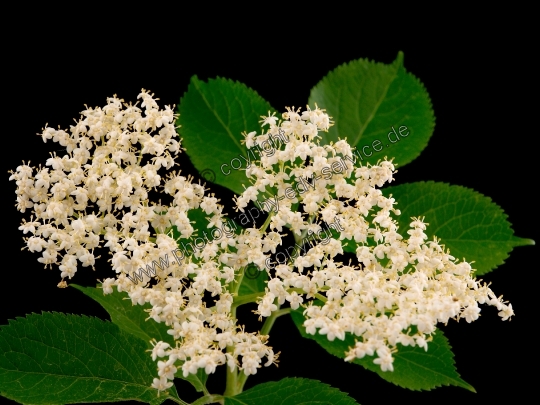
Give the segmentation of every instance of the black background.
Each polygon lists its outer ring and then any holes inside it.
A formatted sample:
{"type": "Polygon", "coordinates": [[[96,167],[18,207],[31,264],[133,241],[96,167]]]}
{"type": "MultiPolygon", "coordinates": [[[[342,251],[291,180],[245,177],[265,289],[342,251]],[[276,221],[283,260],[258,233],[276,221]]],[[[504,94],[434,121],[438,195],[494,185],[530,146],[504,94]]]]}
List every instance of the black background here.
{"type": "MultiPolygon", "coordinates": [[[[273,17],[263,14],[209,23],[204,15],[183,10],[179,15],[162,9],[130,21],[121,14],[106,13],[88,17],[76,11],[67,22],[51,10],[41,10],[39,20],[22,22],[7,38],[4,48],[6,68],[3,107],[3,200],[4,206],[3,291],[0,295],[1,322],[33,312],[56,311],[109,318],[99,306],[72,288],[58,289],[59,269],[44,270],[36,255],[23,250],[22,232],[18,230],[22,216],[15,208],[15,182],[9,182],[7,170],[14,169],[23,161],[44,164],[49,152],[62,148],[35,135],[47,124],[67,129],[85,106],[104,106],[106,98],[114,94],[133,102],[142,87],[153,91],[161,104],[177,105],[193,74],[204,80],[218,76],[241,81],[256,91],[279,111],[286,106],[305,106],[310,90],[331,68],[360,57],[389,64],[403,50],[405,68],[423,82],[431,97],[436,118],[435,132],[426,149],[414,162],[398,170],[395,184],[421,180],[434,180],[470,187],[490,197],[506,211],[517,235],[538,240],[536,190],[538,182],[535,161],[537,148],[533,140],[539,132],[536,117],[537,79],[533,73],[531,31],[525,18],[526,11],[500,10],[490,16],[450,13],[444,23],[436,13],[428,19],[414,21],[402,14],[356,16],[322,10],[309,17],[301,10],[281,10],[273,17]],[[509,23],[519,21],[519,28],[509,28],[509,23]]],[[[537,365],[538,352],[533,325],[537,324],[533,300],[538,283],[537,247],[517,247],[503,266],[485,277],[494,291],[512,303],[516,314],[511,322],[501,322],[493,308],[485,308],[480,319],[472,324],[454,322],[443,328],[453,347],[458,371],[479,392],[475,395],[457,387],[445,387],[422,393],[399,389],[370,372],[328,355],[312,341],[302,341],[289,318],[280,318],[271,333],[270,344],[281,353],[279,367],[264,368],[248,380],[247,388],[257,383],[293,376],[317,379],[347,392],[361,404],[374,404],[404,398],[423,405],[439,400],[485,403],[519,397],[533,389],[533,375],[524,367],[537,365]]],[[[95,279],[112,275],[106,261],[101,261],[96,272],[82,267],[72,282],[89,286],[95,285],[95,279]]],[[[223,373],[210,377],[210,387],[217,393],[223,390],[223,373]]],[[[184,152],[181,157],[182,174],[195,173],[184,152]]],[[[212,184],[211,188],[225,203],[231,194],[212,184]]],[[[192,398],[192,392],[183,385],[178,387],[181,397],[192,398]]]]}

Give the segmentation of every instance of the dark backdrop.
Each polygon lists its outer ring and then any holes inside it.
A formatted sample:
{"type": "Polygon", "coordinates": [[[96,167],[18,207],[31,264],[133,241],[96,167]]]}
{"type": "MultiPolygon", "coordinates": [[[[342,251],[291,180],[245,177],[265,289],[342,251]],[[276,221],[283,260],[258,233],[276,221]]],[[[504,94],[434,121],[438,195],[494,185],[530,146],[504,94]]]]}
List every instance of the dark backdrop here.
{"type": "MultiPolygon", "coordinates": [[[[88,17],[77,11],[67,23],[50,10],[40,10],[38,20],[21,22],[4,40],[7,93],[3,101],[4,144],[2,149],[4,221],[3,291],[0,295],[1,322],[33,312],[54,311],[108,317],[100,306],[73,289],[58,289],[59,270],[44,270],[36,255],[23,250],[22,232],[17,229],[23,216],[15,210],[15,184],[8,181],[7,171],[30,159],[32,165],[44,164],[49,152],[60,148],[58,144],[45,143],[36,135],[45,124],[67,128],[85,106],[104,106],[107,97],[114,94],[133,102],[141,88],[149,89],[160,98],[160,105],[178,103],[193,74],[204,80],[218,76],[239,80],[255,90],[279,111],[286,106],[305,106],[311,88],[330,70],[353,59],[366,58],[385,63],[393,62],[399,50],[405,52],[404,67],[423,82],[431,97],[436,118],[435,132],[422,156],[398,171],[395,184],[420,180],[434,180],[470,187],[490,197],[506,211],[517,235],[538,240],[536,189],[537,120],[533,119],[537,82],[533,70],[529,23],[523,20],[518,29],[508,28],[509,21],[523,19],[527,12],[502,10],[492,17],[451,15],[444,24],[435,13],[429,20],[414,21],[401,14],[375,17],[320,11],[308,18],[302,11],[281,10],[280,17],[263,14],[251,18],[223,19],[218,25],[186,10],[178,14],[163,10],[128,22],[119,14],[88,17]],[[164,19],[164,14],[178,15],[178,23],[164,19]],[[200,25],[185,25],[189,21],[201,21],[200,25]]],[[[492,283],[493,290],[512,303],[517,316],[510,322],[501,322],[492,308],[485,308],[480,319],[472,324],[452,322],[444,329],[454,349],[458,372],[479,391],[476,395],[456,387],[443,387],[427,393],[410,392],[385,382],[376,375],[328,355],[312,341],[302,341],[290,320],[280,317],[271,334],[270,344],[281,353],[279,367],[263,368],[247,385],[292,376],[315,378],[346,391],[361,404],[375,404],[403,398],[422,405],[438,400],[488,403],[504,396],[509,399],[532,390],[533,376],[523,365],[537,366],[538,354],[532,327],[536,322],[534,303],[537,285],[537,247],[517,247],[503,266],[483,278],[492,283]]],[[[106,260],[101,262],[96,272],[81,268],[73,281],[86,286],[95,286],[95,279],[110,275],[106,260]]],[[[197,175],[184,152],[180,160],[183,173],[197,175]]],[[[211,189],[224,201],[232,194],[212,185],[211,189]]],[[[222,390],[221,377],[210,377],[210,388],[222,390]]]]}

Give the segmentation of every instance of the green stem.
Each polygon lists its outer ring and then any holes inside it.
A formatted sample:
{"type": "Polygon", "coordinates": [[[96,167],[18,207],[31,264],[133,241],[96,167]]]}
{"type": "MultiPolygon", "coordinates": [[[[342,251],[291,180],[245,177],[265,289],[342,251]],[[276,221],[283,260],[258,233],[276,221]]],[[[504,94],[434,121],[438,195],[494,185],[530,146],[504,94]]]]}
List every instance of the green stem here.
{"type": "Polygon", "coordinates": [[[238,294],[238,292],[239,290],[244,277],[245,270],[247,266],[245,266],[241,268],[238,275],[238,281],[236,281],[236,277],[231,288],[231,293],[235,298],[238,294]]]}
{"type": "Polygon", "coordinates": [[[211,395],[208,390],[206,386],[206,382],[205,381],[202,385],[203,393],[205,396],[211,396],[211,395]]]}
{"type": "Polygon", "coordinates": [[[319,293],[316,293],[315,296],[317,298],[323,302],[325,303],[327,302],[327,298],[319,293]]]}
{"type": "Polygon", "coordinates": [[[235,308],[241,305],[243,305],[249,303],[256,302],[258,298],[265,296],[265,292],[257,292],[259,293],[255,293],[247,295],[240,296],[240,297],[236,296],[233,301],[232,307],[235,308]]]}
{"type": "MultiPolygon", "coordinates": [[[[236,366],[232,372],[227,364],[226,366],[226,388],[223,396],[233,396],[239,393],[236,388],[237,388],[238,371],[236,366]]],[[[236,313],[236,307],[232,305],[231,310],[231,315],[232,319],[237,320],[236,313]]],[[[234,346],[227,346],[227,353],[234,357],[234,346]]]]}
{"type": "Polygon", "coordinates": [[[302,246],[303,237],[300,234],[300,236],[295,233],[297,232],[293,232],[294,239],[296,244],[299,244],[297,245],[302,246]]]}
{"type": "Polygon", "coordinates": [[[261,236],[265,232],[271,221],[272,216],[273,218],[274,212],[272,211],[270,211],[269,214],[266,219],[264,224],[262,226],[260,230],[261,236]]]}
{"type": "Polygon", "coordinates": [[[270,331],[274,324],[275,320],[279,317],[290,313],[291,312],[291,308],[283,308],[285,309],[280,309],[276,311],[275,311],[266,319],[260,332],[261,335],[268,335],[270,331]]]}
{"type": "Polygon", "coordinates": [[[208,394],[200,398],[191,404],[192,405],[203,405],[215,403],[223,404],[224,402],[224,397],[220,395],[214,395],[208,394]]]}
{"type": "MultiPolygon", "coordinates": [[[[308,229],[304,229],[301,233],[300,237],[295,234],[297,233],[294,233],[295,242],[299,244],[300,244],[301,241],[303,244],[304,239],[306,236],[308,232],[308,229]]],[[[315,214],[313,214],[308,217],[308,222],[310,225],[312,224],[314,219],[315,219],[315,214]]]]}
{"type": "MultiPolygon", "coordinates": [[[[264,292],[252,294],[240,297],[237,296],[244,277],[246,267],[241,268],[238,275],[238,280],[234,282],[231,288],[231,292],[234,298],[233,304],[231,308],[231,315],[232,319],[236,320],[236,308],[240,305],[253,302],[256,302],[257,299],[265,294],[264,292]]],[[[226,372],[226,387],[224,395],[227,396],[233,396],[241,392],[242,392],[243,384],[239,387],[238,380],[238,371],[236,368],[232,372],[227,365],[226,372]]],[[[266,219],[260,231],[262,235],[264,233],[270,222],[272,216],[271,212],[266,219]]],[[[234,346],[227,346],[227,353],[234,354],[234,346]]]]}
{"type": "MultiPolygon", "coordinates": [[[[226,387],[225,391],[223,395],[226,396],[234,396],[241,392],[237,390],[238,380],[238,372],[236,367],[231,371],[227,364],[226,367],[226,387]]],[[[234,346],[227,347],[227,352],[233,355],[234,350],[234,346]]]]}
{"type": "Polygon", "coordinates": [[[189,404],[185,402],[178,398],[171,396],[167,396],[167,399],[169,399],[177,403],[178,404],[185,405],[189,405],[189,404]]]}
{"type": "MultiPolygon", "coordinates": [[[[288,292],[290,293],[295,291],[299,294],[306,294],[306,292],[301,288],[288,288],[287,291],[288,292]]],[[[319,293],[315,293],[314,296],[323,302],[327,302],[327,298],[323,295],[319,293]]],[[[323,288],[324,290],[324,287],[323,288]]]]}

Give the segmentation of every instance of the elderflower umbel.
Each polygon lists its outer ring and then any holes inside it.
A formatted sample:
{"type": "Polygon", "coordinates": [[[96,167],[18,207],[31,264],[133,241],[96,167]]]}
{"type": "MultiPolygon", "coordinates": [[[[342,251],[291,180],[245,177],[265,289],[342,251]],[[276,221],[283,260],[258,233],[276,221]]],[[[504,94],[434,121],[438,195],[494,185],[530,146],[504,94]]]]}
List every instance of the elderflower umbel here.
{"type": "Polygon", "coordinates": [[[211,226],[224,227],[222,207],[214,196],[204,196],[204,187],[174,172],[164,178],[157,172],[162,168],[171,169],[180,146],[174,125],[176,116],[169,107],[160,110],[152,95],[143,90],[139,97],[143,101],[141,106],[124,104],[116,97],[108,98],[106,107],[84,110],[80,121],[68,131],[45,128],[41,135],[45,142],[50,139],[66,147],[67,155],[60,157],[53,155],[46,163],[47,167],[35,169],[23,163],[9,178],[17,183],[17,207],[22,213],[31,208],[32,218],[20,226],[21,231],[32,234],[26,240],[28,250],[42,253],[38,261],[48,266],[58,265],[62,279],[58,287],[66,287],[65,278],[72,279],[79,266],[94,266],[94,250],[103,242],[112,254],[111,263],[117,277],[105,279],[102,284],[103,292],[126,291],[135,306],[150,303],[149,318],[167,325],[176,344],[174,348],[163,342],[155,342],[152,358],[157,361],[157,375],[152,386],[160,391],[168,389],[178,367],[186,377],[202,368],[209,374],[224,363],[232,370],[242,370],[246,375],[255,374],[265,357],[267,366],[273,363],[277,357],[266,343],[268,337],[243,331],[232,312],[233,296],[230,291],[238,291],[239,283],[235,276],[251,263],[263,266],[266,257],[262,252],[262,240],[257,230],[248,230],[233,238],[212,241],[183,261],[154,269],[156,282],[152,284],[150,274],[137,271],[150,263],[157,263],[177,248],[177,238],[188,238],[195,234],[188,216],[188,210],[201,209],[208,216],[211,226]],[[169,205],[149,202],[148,192],[159,187],[173,199],[169,205]],[[213,307],[208,307],[204,299],[206,292],[215,298],[213,307]]]}
{"type": "Polygon", "coordinates": [[[503,321],[513,315],[512,307],[503,302],[484,284],[472,276],[473,270],[468,262],[457,262],[437,239],[429,240],[425,232],[427,224],[420,218],[412,218],[407,240],[398,231],[397,221],[392,216],[400,214],[394,199],[385,197],[378,188],[393,180],[394,165],[385,159],[374,165],[362,165],[355,156],[350,145],[344,140],[321,146],[318,131],[327,131],[332,122],[321,109],[310,110],[305,111],[288,109],[279,123],[275,116],[263,117],[262,124],[268,127],[260,136],[253,132],[246,136],[246,146],[264,148],[270,142],[275,148],[272,154],[263,154],[247,168],[246,173],[252,184],[237,199],[237,208],[243,210],[250,201],[258,202],[271,216],[269,227],[274,241],[278,241],[283,227],[291,228],[300,249],[299,254],[287,262],[274,262],[265,295],[259,299],[258,314],[266,318],[287,301],[293,309],[303,305],[307,333],[326,335],[329,340],[344,339],[346,333],[354,334],[357,342],[347,353],[346,361],[376,354],[374,361],[384,371],[393,371],[393,356],[399,343],[405,346],[420,346],[426,350],[437,323],[463,318],[468,322],[476,321],[480,312],[479,303],[496,306],[503,321]],[[356,247],[357,265],[345,265],[333,260],[347,243],[356,247]],[[327,243],[317,243],[310,235],[323,228],[337,235],[327,243]],[[267,204],[269,198],[279,203],[267,204]],[[297,203],[301,206],[303,213],[298,212],[297,203]]]}
{"type": "Polygon", "coordinates": [[[180,147],[174,125],[175,115],[169,107],[161,111],[152,96],[143,90],[141,107],[124,104],[117,97],[109,98],[105,107],[82,111],[83,118],[68,131],[45,128],[41,135],[44,141],[51,139],[66,147],[68,153],[61,158],[54,155],[35,173],[29,165],[20,165],[10,178],[17,183],[17,208],[22,212],[32,209],[31,219],[21,225],[29,251],[41,252],[40,263],[59,266],[64,287],[80,266],[94,266],[94,251],[101,243],[112,252],[111,264],[117,276],[103,280],[103,292],[126,291],[134,305],[150,304],[149,319],[167,325],[176,345],[152,341],[151,358],[157,362],[157,377],[151,386],[161,391],[171,387],[175,373],[181,371],[185,377],[202,369],[210,375],[220,364],[248,376],[277,361],[266,334],[246,332],[235,317],[238,294],[245,270],[251,263],[262,269],[269,263],[267,289],[252,300],[258,299],[257,315],[269,317],[287,303],[293,310],[303,306],[307,333],[326,335],[329,340],[344,339],[347,332],[356,336],[357,342],[347,353],[346,361],[376,354],[374,361],[384,371],[391,371],[397,344],[426,347],[437,323],[464,317],[469,323],[479,317],[479,302],[497,307],[503,320],[512,316],[514,312],[485,285],[473,278],[470,264],[456,261],[437,240],[427,240],[423,218],[413,218],[405,239],[399,232],[394,215],[399,215],[395,199],[385,197],[378,188],[393,180],[394,165],[385,159],[374,165],[358,165],[349,144],[344,140],[321,146],[319,132],[328,130],[332,122],[322,109],[288,110],[279,121],[274,115],[263,117],[262,125],[269,128],[261,134],[247,133],[245,143],[248,148],[264,147],[278,135],[286,138],[273,153],[264,153],[245,172],[252,184],[236,199],[237,208],[243,211],[251,200],[261,202],[270,216],[262,227],[239,230],[234,237],[212,240],[180,262],[155,265],[178,247],[178,240],[195,235],[187,213],[198,208],[206,215],[211,227],[222,228],[226,220],[216,198],[204,195],[204,187],[174,172],[163,178],[157,171],[171,168],[180,147]],[[272,264],[273,255],[279,255],[285,226],[291,230],[302,252],[287,262],[272,264]],[[356,246],[357,265],[346,265],[334,260],[346,244],[356,246]],[[148,191],[160,187],[173,201],[167,205],[148,201],[148,191]],[[319,244],[312,236],[332,226],[334,236],[319,244]],[[136,272],[151,262],[154,274],[136,272]],[[273,197],[274,208],[264,202],[273,197]]]}
{"type": "MultiPolygon", "coordinates": [[[[81,119],[67,131],[46,127],[40,135],[45,143],[51,139],[65,147],[68,153],[62,157],[54,155],[46,161],[46,167],[35,169],[27,165],[20,165],[9,179],[17,183],[17,207],[22,213],[31,208],[34,219],[18,228],[33,235],[26,239],[28,250],[43,253],[38,260],[46,266],[59,265],[62,279],[73,277],[79,265],[93,267],[95,260],[94,251],[100,244],[100,236],[109,241],[106,246],[115,252],[124,250],[118,241],[125,239],[124,248],[129,241],[149,242],[148,223],[159,217],[158,206],[148,205],[148,191],[160,185],[161,179],[157,173],[161,167],[171,168],[180,148],[174,124],[175,116],[170,107],[160,110],[152,95],[143,90],[139,96],[143,101],[141,107],[130,105],[122,105],[123,100],[114,97],[108,98],[106,107],[83,110],[81,119]],[[120,219],[114,213],[122,213],[120,219]]],[[[120,263],[116,260],[115,270],[122,271],[120,263]]]]}

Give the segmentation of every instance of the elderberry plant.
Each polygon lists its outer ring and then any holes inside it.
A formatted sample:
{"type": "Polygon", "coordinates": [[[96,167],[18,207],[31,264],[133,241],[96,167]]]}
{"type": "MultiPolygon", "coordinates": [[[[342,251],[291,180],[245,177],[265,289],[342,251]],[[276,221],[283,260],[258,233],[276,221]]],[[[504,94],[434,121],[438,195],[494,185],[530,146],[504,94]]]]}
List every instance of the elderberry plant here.
{"type": "Polygon", "coordinates": [[[244,391],[247,378],[279,362],[270,344],[273,324],[279,316],[291,316],[300,333],[333,354],[371,370],[392,383],[414,390],[454,385],[473,390],[456,372],[450,347],[437,325],[453,320],[477,321],[482,305],[495,307],[503,321],[513,317],[513,308],[478,278],[502,263],[514,246],[529,244],[533,241],[515,237],[502,210],[487,198],[462,187],[430,182],[385,186],[398,178],[396,167],[410,163],[425,147],[433,131],[434,119],[428,95],[419,81],[403,69],[401,53],[391,66],[360,60],[338,67],[313,88],[306,109],[292,107],[280,114],[244,84],[220,78],[203,83],[194,76],[176,111],[168,106],[161,110],[154,95],[143,89],[134,105],[113,95],[104,107],[87,108],[70,130],[44,128],[40,136],[66,147],[66,154],[49,158],[43,167],[19,166],[9,177],[17,183],[17,210],[30,215],[21,225],[28,251],[38,253],[40,264],[60,270],[58,287],[72,286],[103,305],[113,321],[59,314],[30,315],[1,328],[0,386],[2,395],[23,403],[67,403],[121,401],[131,399],[158,404],[168,399],[184,405],[173,382],[176,378],[190,382],[202,396],[195,404],[254,404],[296,396],[293,400],[356,403],[344,393],[315,380],[289,379],[261,384],[244,391]],[[212,181],[237,193],[233,201],[219,201],[207,188],[173,168],[183,147],[199,172],[211,171],[212,181]],[[112,274],[93,288],[70,283],[81,267],[94,267],[98,249],[109,249],[112,274]],[[209,393],[205,382],[220,366],[226,368],[226,390],[222,393],[209,393]],[[250,305],[261,320],[259,330],[248,332],[236,309],[250,305]],[[31,357],[49,353],[45,363],[6,360],[8,351],[31,357]],[[454,222],[445,207],[450,198],[469,219],[454,222]],[[17,344],[23,334],[32,336],[33,346],[17,344]],[[497,251],[481,247],[486,241],[498,240],[497,251]],[[159,191],[163,199],[150,200],[151,193],[159,191]],[[438,362],[424,362],[428,353],[438,362]],[[256,278],[246,276],[254,269],[259,273],[256,278]],[[238,212],[234,219],[223,212],[238,212]],[[77,336],[67,342],[62,336],[77,336]]]}

